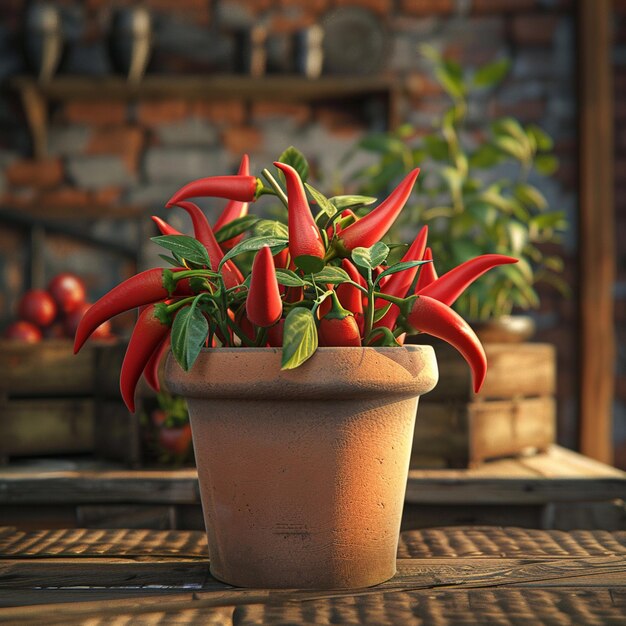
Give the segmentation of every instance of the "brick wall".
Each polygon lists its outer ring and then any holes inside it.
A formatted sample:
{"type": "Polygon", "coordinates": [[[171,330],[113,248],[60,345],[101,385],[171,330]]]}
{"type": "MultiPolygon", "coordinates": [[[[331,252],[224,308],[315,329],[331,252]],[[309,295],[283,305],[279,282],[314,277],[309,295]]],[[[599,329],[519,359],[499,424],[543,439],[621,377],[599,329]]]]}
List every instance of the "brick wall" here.
{"type": "MultiPolygon", "coordinates": [[[[418,44],[429,43],[466,64],[481,64],[505,55],[512,60],[512,71],[501,89],[472,104],[471,114],[477,123],[495,115],[510,114],[525,122],[537,122],[555,137],[561,168],[554,178],[540,183],[551,204],[566,209],[575,224],[576,202],[575,3],[571,0],[237,0],[147,0],[144,4],[152,8],[159,40],[149,71],[163,73],[227,71],[230,67],[228,38],[216,38],[209,29],[264,20],[273,33],[286,33],[310,24],[337,6],[359,5],[375,11],[388,30],[391,48],[386,69],[398,77],[405,89],[400,118],[426,128],[444,107],[444,96],[429,75],[426,62],[417,53],[418,44]]],[[[334,168],[355,140],[373,124],[361,107],[339,103],[299,104],[260,102],[250,106],[238,101],[190,102],[180,99],[125,104],[118,101],[68,102],[51,108],[48,158],[36,163],[30,157],[30,138],[16,96],[0,98],[0,193],[2,204],[16,208],[44,199],[47,204],[80,207],[115,203],[144,205],[147,213],[163,213],[162,203],[181,183],[214,172],[234,172],[243,149],[249,152],[254,166],[265,164],[291,143],[304,149],[318,173],[332,185],[334,168]]],[[[575,295],[567,301],[549,289],[542,289],[543,303],[536,315],[539,328],[538,339],[556,343],[559,354],[559,440],[567,446],[577,446],[576,235],[573,227],[561,250],[566,257],[567,275],[575,295]]],[[[102,39],[112,2],[58,0],[71,19],[71,47],[61,70],[66,73],[106,74],[111,71],[102,39]]],[[[24,71],[17,43],[24,0],[0,2],[0,80],[24,71]]],[[[3,286],[0,302],[0,322],[5,321],[24,282],[18,268],[24,259],[7,244],[0,254],[0,280],[3,286]]],[[[87,268],[94,298],[116,281],[127,268],[124,263],[107,263],[109,271],[104,277],[97,252],[84,250],[75,265],[87,268]]],[[[50,276],[68,263],[63,239],[51,237],[46,255],[50,276]]],[[[144,249],[141,264],[156,263],[153,250],[144,249]]],[[[219,203],[204,205],[211,217],[219,210],[219,203]]],[[[177,214],[172,221],[179,229],[187,226],[177,214]]]]}

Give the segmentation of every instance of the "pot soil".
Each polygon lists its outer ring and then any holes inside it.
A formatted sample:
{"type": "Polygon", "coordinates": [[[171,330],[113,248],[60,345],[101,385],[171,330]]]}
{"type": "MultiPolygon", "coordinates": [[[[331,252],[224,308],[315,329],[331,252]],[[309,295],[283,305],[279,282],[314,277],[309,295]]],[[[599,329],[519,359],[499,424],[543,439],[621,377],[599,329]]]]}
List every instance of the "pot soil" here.
{"type": "Polygon", "coordinates": [[[166,369],[166,381],[171,392],[187,397],[213,576],[235,586],[274,588],[356,588],[379,584],[395,575],[396,555],[418,399],[435,386],[438,374],[434,352],[431,346],[406,346],[402,348],[321,348],[297,370],[280,371],[281,349],[230,348],[203,350],[190,372],[184,372],[170,355],[166,369]]]}

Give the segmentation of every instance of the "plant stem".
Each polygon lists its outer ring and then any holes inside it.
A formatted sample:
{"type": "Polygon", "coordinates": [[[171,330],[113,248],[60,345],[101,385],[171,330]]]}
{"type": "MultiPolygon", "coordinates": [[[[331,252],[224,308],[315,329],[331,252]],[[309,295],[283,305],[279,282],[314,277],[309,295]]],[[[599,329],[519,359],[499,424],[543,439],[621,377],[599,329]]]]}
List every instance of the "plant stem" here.
{"type": "Polygon", "coordinates": [[[262,170],[262,174],[266,179],[270,185],[273,189],[277,196],[281,201],[284,204],[285,208],[288,208],[288,199],[285,193],[271,173],[267,168],[262,170]]]}

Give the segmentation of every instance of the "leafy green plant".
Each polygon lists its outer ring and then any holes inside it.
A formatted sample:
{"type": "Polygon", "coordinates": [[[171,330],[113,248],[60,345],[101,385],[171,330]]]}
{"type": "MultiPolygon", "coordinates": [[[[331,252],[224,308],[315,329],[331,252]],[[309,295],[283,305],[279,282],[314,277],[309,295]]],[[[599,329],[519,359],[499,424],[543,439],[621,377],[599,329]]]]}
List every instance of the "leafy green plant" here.
{"type": "Polygon", "coordinates": [[[567,225],[564,211],[551,209],[541,190],[532,182],[537,174],[548,176],[556,171],[559,163],[553,153],[553,141],[542,129],[532,123],[524,126],[512,117],[503,117],[492,122],[487,128],[472,126],[468,114],[473,97],[493,88],[503,80],[509,69],[509,60],[502,59],[472,71],[442,56],[431,47],[424,46],[421,51],[431,62],[433,75],[450,99],[450,106],[443,112],[431,132],[422,136],[414,126],[406,124],[392,132],[371,134],[363,138],[348,155],[348,161],[356,150],[365,150],[378,156],[376,163],[356,173],[360,193],[377,195],[393,184],[398,177],[420,164],[426,175],[418,182],[413,204],[406,209],[400,225],[426,224],[430,227],[429,238],[438,273],[445,272],[474,255],[490,253],[510,254],[520,259],[519,263],[501,267],[470,287],[455,305],[461,314],[470,318],[484,320],[510,314],[514,306],[526,310],[540,305],[535,283],[545,280],[567,293],[567,287],[560,275],[564,264],[560,256],[543,253],[542,244],[558,242],[567,225]]]}

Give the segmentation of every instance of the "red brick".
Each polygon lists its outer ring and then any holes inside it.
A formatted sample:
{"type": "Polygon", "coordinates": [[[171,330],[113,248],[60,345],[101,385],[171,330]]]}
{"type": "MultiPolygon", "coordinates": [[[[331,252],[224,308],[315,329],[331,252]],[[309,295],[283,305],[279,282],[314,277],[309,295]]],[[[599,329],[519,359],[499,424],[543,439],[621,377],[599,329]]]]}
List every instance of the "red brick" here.
{"type": "Polygon", "coordinates": [[[139,159],[144,141],[144,134],[140,127],[126,126],[107,128],[98,128],[94,130],[86,149],[87,154],[108,154],[119,155],[125,162],[129,170],[134,173],[137,172],[139,159]]]}
{"type": "Polygon", "coordinates": [[[92,102],[90,101],[77,101],[79,100],[66,103],[64,110],[65,119],[69,122],[79,124],[89,124],[97,126],[115,124],[122,124],[126,121],[127,109],[126,103],[117,100],[92,102]]]}
{"type": "Polygon", "coordinates": [[[315,23],[315,16],[312,14],[303,13],[297,16],[291,16],[279,13],[272,16],[269,25],[269,30],[273,35],[290,34],[309,27],[315,23]]]}
{"type": "Polygon", "coordinates": [[[185,100],[181,99],[169,100],[144,101],[139,103],[137,115],[138,120],[142,125],[151,126],[155,126],[166,123],[170,123],[182,120],[190,114],[190,104],[185,100]]]}
{"type": "Polygon", "coordinates": [[[8,182],[12,185],[18,187],[25,187],[48,188],[58,185],[63,180],[63,167],[61,161],[57,158],[49,158],[40,160],[19,160],[10,164],[6,171],[6,177],[8,182]]]}
{"type": "MultiPolygon", "coordinates": [[[[382,16],[389,14],[392,10],[392,0],[335,0],[337,5],[342,6],[358,6],[376,13],[382,16]]],[[[420,0],[420,4],[422,4],[424,0],[420,0]]]]}
{"type": "Polygon", "coordinates": [[[400,11],[415,16],[447,15],[452,13],[455,8],[455,4],[454,0],[402,0],[400,4],[400,11]]]}
{"type": "Polygon", "coordinates": [[[91,193],[93,203],[97,205],[114,205],[118,203],[122,194],[122,189],[118,187],[106,187],[91,193]]]}
{"type": "Polygon", "coordinates": [[[559,21],[559,16],[532,14],[530,15],[518,15],[513,18],[512,28],[514,41],[522,45],[551,45],[553,40],[554,34],[559,21]]]}
{"type": "Polygon", "coordinates": [[[255,14],[266,11],[273,6],[273,0],[234,0],[235,3],[240,5],[246,8],[250,12],[255,14]]]}
{"type": "Polygon", "coordinates": [[[532,9],[536,6],[536,0],[472,0],[472,13],[478,14],[514,12],[532,9]]]}
{"type": "Polygon", "coordinates": [[[237,126],[225,130],[222,134],[222,141],[227,150],[234,154],[240,155],[244,153],[254,152],[261,144],[262,140],[262,136],[261,131],[256,128],[247,126],[237,126]]]}
{"type": "Polygon", "coordinates": [[[514,117],[524,122],[536,122],[542,119],[545,112],[546,104],[544,100],[538,99],[527,101],[507,104],[496,102],[492,103],[491,109],[491,113],[497,117],[506,116],[514,117]]]}
{"type": "Polygon", "coordinates": [[[360,117],[353,111],[349,109],[330,106],[331,105],[321,105],[316,108],[316,120],[331,131],[334,132],[344,127],[354,128],[359,127],[363,130],[363,123],[360,117]]]}
{"type": "Polygon", "coordinates": [[[279,0],[278,3],[282,9],[302,9],[305,7],[308,12],[319,15],[328,9],[330,0],[307,0],[306,3],[301,0],[279,0]]]}
{"type": "Polygon", "coordinates": [[[85,190],[67,186],[46,192],[44,201],[46,206],[64,208],[77,207],[77,208],[86,206],[90,204],[90,194],[85,190]]]}
{"type": "Polygon", "coordinates": [[[201,101],[195,102],[191,104],[191,114],[208,120],[218,124],[228,123],[233,124],[242,124],[246,117],[246,111],[244,103],[239,100],[222,100],[213,102],[201,101]]]}
{"type": "Polygon", "coordinates": [[[286,102],[264,101],[253,103],[252,110],[252,118],[256,121],[260,121],[269,118],[284,118],[286,117],[293,118],[299,123],[304,123],[310,120],[312,114],[311,107],[306,104],[286,102]]]}
{"type": "Polygon", "coordinates": [[[427,74],[415,73],[410,73],[405,78],[405,89],[409,97],[415,97],[419,99],[430,96],[439,96],[444,92],[441,86],[427,74]]]}

